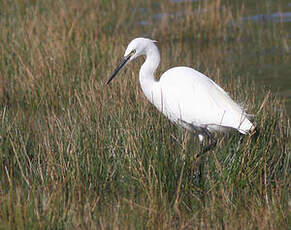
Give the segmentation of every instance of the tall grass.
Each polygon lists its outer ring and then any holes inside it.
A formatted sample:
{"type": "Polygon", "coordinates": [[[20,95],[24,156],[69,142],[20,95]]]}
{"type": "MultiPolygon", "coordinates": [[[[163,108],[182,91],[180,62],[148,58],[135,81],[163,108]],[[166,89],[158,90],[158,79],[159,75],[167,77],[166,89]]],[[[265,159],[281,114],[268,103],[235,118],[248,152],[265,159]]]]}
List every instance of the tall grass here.
{"type": "MultiPolygon", "coordinates": [[[[247,29],[236,24],[244,11],[244,6],[233,8],[218,1],[204,1],[200,3],[173,4],[166,1],[103,1],[99,0],[65,1],[2,1],[0,19],[0,72],[1,76],[0,103],[0,176],[0,229],[190,229],[194,228],[243,229],[288,229],[290,214],[290,200],[289,196],[290,178],[290,124],[282,100],[263,88],[254,86],[245,77],[236,64],[223,61],[226,47],[222,44],[227,41],[237,42],[245,38],[255,42],[270,42],[283,47],[286,37],[284,25],[264,32],[265,37],[262,41],[262,29],[247,24],[247,29]],[[186,64],[202,69],[239,101],[243,98],[260,132],[257,137],[247,136],[242,139],[239,135],[217,136],[218,146],[201,159],[197,159],[198,143],[190,134],[172,124],[147,102],[139,87],[136,77],[141,60],[132,65],[108,87],[104,87],[104,81],[111,73],[128,42],[134,37],[144,35],[157,39],[162,56],[162,62],[157,74],[174,65],[186,64]],[[158,21],[146,17],[161,11],[166,12],[199,12],[158,21]],[[204,161],[203,182],[198,186],[193,179],[200,160],[204,161]],[[141,26],[138,22],[146,19],[155,25],[141,26]],[[279,29],[282,35],[273,39],[279,29]],[[206,8],[209,14],[202,14],[206,8]],[[142,13],[145,7],[148,13],[142,13]]],[[[243,43],[235,44],[234,51],[243,49],[243,43]]]]}

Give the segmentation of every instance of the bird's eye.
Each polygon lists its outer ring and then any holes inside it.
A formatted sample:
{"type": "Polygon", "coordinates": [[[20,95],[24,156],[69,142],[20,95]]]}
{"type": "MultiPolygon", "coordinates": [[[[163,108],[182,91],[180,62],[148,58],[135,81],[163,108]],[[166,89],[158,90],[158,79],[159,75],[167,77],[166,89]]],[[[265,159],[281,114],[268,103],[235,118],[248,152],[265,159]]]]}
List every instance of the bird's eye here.
{"type": "Polygon", "coordinates": [[[135,54],[136,52],[135,48],[134,51],[133,49],[130,53],[131,56],[135,54]]]}

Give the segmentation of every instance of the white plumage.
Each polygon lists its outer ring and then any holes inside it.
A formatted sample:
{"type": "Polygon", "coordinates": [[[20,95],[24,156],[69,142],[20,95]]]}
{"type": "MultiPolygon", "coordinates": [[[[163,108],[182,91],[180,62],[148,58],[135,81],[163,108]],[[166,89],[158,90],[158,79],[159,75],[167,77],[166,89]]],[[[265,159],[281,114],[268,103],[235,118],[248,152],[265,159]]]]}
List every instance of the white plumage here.
{"type": "Polygon", "coordinates": [[[140,84],[143,91],[148,100],[160,111],[173,122],[189,130],[197,132],[201,141],[207,133],[211,133],[216,131],[223,132],[234,129],[243,134],[247,133],[254,129],[254,125],[249,121],[248,116],[244,108],[232,100],[226,92],[212,80],[203,74],[189,67],[175,67],[168,70],[160,77],[160,80],[155,80],[154,73],[159,64],[160,60],[159,52],[153,40],[145,38],[136,38],[130,42],[125,52],[124,59],[107,82],[107,84],[112,80],[123,66],[130,61],[141,55],[146,55],[146,60],[140,69],[139,76],[140,84]]]}

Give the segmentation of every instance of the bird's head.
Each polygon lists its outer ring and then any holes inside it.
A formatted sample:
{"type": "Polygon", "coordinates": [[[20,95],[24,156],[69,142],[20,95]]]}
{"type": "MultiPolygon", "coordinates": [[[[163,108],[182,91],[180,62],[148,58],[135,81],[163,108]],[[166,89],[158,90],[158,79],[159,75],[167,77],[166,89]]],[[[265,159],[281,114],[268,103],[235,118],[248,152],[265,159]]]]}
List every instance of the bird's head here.
{"type": "Polygon", "coordinates": [[[130,61],[136,58],[141,55],[145,55],[146,53],[147,48],[153,45],[154,41],[155,43],[156,41],[146,38],[136,38],[132,40],[127,47],[126,52],[125,50],[124,58],[130,57],[130,61]]]}
{"type": "Polygon", "coordinates": [[[109,84],[112,80],[123,67],[128,63],[134,59],[141,55],[145,55],[148,48],[152,46],[155,41],[150,39],[144,38],[135,38],[128,45],[123,58],[119,65],[117,67],[114,71],[110,78],[107,80],[106,84],[109,84]]]}

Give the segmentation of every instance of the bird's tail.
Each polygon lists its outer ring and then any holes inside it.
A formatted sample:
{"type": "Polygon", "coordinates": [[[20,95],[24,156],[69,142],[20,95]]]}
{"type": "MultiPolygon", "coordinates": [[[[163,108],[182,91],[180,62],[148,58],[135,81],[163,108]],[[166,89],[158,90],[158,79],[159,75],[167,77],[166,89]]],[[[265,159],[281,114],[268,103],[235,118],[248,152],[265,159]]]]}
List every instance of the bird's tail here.
{"type": "Polygon", "coordinates": [[[245,117],[245,119],[241,122],[239,128],[238,126],[238,131],[242,133],[243,134],[252,133],[255,129],[255,128],[254,124],[245,117]]]}

